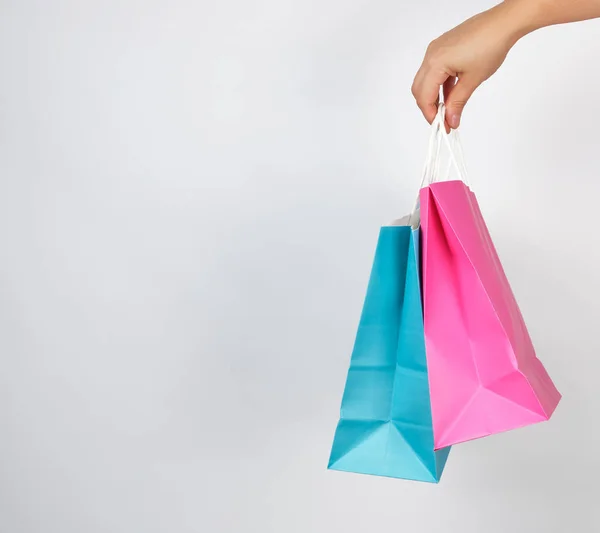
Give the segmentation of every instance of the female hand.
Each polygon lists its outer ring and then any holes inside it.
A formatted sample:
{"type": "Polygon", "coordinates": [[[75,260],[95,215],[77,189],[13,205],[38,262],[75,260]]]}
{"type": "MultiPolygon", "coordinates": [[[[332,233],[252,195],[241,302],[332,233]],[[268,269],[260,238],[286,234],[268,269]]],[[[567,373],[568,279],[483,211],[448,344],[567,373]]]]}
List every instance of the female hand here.
{"type": "Polygon", "coordinates": [[[459,126],[463,109],[475,89],[501,66],[511,48],[520,36],[517,25],[511,18],[511,10],[509,4],[503,3],[466,21],[433,41],[429,46],[422,64],[413,82],[412,91],[418,105],[428,122],[432,122],[436,114],[440,85],[444,86],[444,97],[446,105],[446,125],[454,129],[459,126]]]}
{"type": "Polygon", "coordinates": [[[440,88],[443,84],[447,126],[455,129],[459,126],[463,109],[476,88],[500,67],[513,45],[523,36],[537,29],[551,25],[600,18],[600,0],[505,0],[501,4],[470,19],[436,39],[429,45],[423,62],[413,82],[412,91],[426,119],[431,123],[437,112],[436,106],[440,88]]]}

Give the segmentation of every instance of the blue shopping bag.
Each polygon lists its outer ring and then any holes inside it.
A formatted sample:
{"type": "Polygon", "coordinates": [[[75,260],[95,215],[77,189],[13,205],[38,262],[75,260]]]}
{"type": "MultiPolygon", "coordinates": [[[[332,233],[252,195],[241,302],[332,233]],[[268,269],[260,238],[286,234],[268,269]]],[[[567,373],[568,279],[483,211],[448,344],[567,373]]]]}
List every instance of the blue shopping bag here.
{"type": "Polygon", "coordinates": [[[337,470],[431,482],[439,482],[450,448],[434,451],[432,421],[425,351],[419,270],[419,230],[406,226],[387,226],[381,228],[370,279],[355,343],[342,401],[341,416],[336,430],[328,468],[337,470]]]}

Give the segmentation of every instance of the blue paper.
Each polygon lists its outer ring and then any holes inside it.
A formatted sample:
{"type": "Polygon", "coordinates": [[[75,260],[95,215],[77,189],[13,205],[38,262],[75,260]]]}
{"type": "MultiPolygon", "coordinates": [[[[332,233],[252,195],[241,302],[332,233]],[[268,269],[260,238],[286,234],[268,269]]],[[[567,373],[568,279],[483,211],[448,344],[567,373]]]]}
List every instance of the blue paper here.
{"type": "Polygon", "coordinates": [[[352,356],[341,407],[341,416],[336,430],[328,468],[337,470],[431,482],[439,482],[450,448],[434,451],[432,422],[425,350],[419,269],[419,232],[408,226],[388,226],[381,228],[373,266],[352,356]]]}

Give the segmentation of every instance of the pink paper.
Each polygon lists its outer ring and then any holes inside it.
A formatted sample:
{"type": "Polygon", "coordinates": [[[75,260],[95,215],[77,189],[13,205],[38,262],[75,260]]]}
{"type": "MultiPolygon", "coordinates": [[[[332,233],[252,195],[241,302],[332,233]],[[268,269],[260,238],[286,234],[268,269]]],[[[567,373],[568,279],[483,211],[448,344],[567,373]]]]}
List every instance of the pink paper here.
{"type": "Polygon", "coordinates": [[[420,191],[421,221],[423,252],[423,286],[424,328],[431,399],[435,449],[524,426],[549,419],[561,397],[536,354],[521,313],[498,257],[474,195],[462,181],[449,181],[431,184],[420,191]]]}

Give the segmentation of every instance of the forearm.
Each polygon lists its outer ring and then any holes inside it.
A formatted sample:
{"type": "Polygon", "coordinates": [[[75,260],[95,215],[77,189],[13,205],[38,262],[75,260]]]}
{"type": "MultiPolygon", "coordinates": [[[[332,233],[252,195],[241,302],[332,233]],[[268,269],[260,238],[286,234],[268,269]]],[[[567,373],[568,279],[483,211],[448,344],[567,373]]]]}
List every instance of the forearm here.
{"type": "Polygon", "coordinates": [[[431,123],[436,115],[439,90],[442,85],[446,104],[446,119],[449,127],[458,128],[463,109],[474,91],[500,67],[514,44],[522,37],[542,27],[596,18],[600,18],[600,0],[505,0],[492,8],[471,18],[434,40],[429,46],[422,64],[413,82],[412,92],[426,119],[431,123]]]}
{"type": "Polygon", "coordinates": [[[600,17],[600,0],[506,0],[496,7],[502,11],[507,20],[507,24],[511,26],[515,38],[517,39],[535,30],[548,26],[591,19],[600,17]]]}

